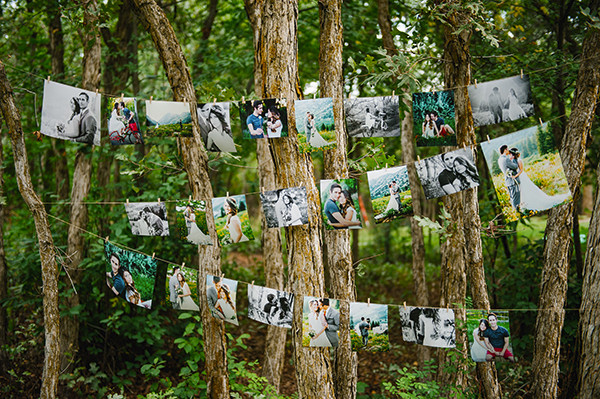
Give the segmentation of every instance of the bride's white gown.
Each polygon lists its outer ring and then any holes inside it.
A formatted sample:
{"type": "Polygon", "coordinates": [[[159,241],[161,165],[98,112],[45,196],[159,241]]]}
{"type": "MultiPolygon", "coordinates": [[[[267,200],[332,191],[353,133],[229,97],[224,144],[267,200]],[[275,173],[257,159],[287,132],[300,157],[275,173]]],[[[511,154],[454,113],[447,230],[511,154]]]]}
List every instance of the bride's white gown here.
{"type": "Polygon", "coordinates": [[[73,118],[67,121],[64,127],[64,129],[62,135],[63,135],[70,138],[74,138],[79,136],[79,125],[81,117],[79,113],[78,115],[73,116],[73,118]]]}
{"type": "Polygon", "coordinates": [[[311,137],[309,143],[312,147],[322,147],[328,145],[329,143],[325,141],[314,126],[312,126],[311,129],[311,137]]]}
{"type": "Polygon", "coordinates": [[[180,300],[180,309],[183,310],[188,310],[199,311],[199,307],[193,300],[189,294],[191,294],[191,291],[188,284],[186,283],[185,282],[182,288],[183,292],[188,296],[186,296],[179,298],[180,300]]]}
{"type": "Polygon", "coordinates": [[[392,194],[390,197],[390,199],[384,213],[386,213],[390,210],[398,211],[399,209],[399,205],[395,197],[396,196],[392,194]]]}
{"type": "Polygon", "coordinates": [[[572,194],[567,193],[551,196],[547,195],[534,184],[525,172],[520,175],[521,208],[534,211],[540,211],[549,209],[565,201],[572,194]]]}
{"type": "MultiPolygon", "coordinates": [[[[323,328],[323,324],[319,319],[319,315],[311,312],[308,317],[309,321],[309,329],[315,332],[315,334],[319,333],[323,328]]],[[[310,340],[310,347],[330,347],[331,344],[324,330],[323,333],[316,338],[310,340]]]]}
{"type": "Polygon", "coordinates": [[[473,361],[478,362],[485,362],[486,358],[487,350],[476,341],[480,338],[479,337],[476,332],[480,329],[476,328],[473,333],[474,341],[471,347],[471,357],[473,361]]]}
{"type": "Polygon", "coordinates": [[[109,133],[116,132],[121,133],[124,129],[125,131],[125,126],[123,122],[119,120],[118,115],[116,109],[113,109],[110,120],[109,121],[109,133]]]}
{"type": "Polygon", "coordinates": [[[231,305],[225,300],[221,298],[219,298],[216,303],[214,307],[220,308],[224,316],[226,321],[235,325],[238,325],[237,315],[235,309],[233,309],[231,305]]]}
{"type": "Polygon", "coordinates": [[[192,222],[190,232],[188,236],[187,235],[187,240],[192,243],[198,245],[211,245],[212,241],[210,236],[203,233],[198,227],[195,222],[192,222]]]}
{"type": "Polygon", "coordinates": [[[509,103],[508,114],[510,121],[526,117],[526,115],[522,108],[520,106],[516,97],[516,96],[512,95],[509,95],[509,103]]]}

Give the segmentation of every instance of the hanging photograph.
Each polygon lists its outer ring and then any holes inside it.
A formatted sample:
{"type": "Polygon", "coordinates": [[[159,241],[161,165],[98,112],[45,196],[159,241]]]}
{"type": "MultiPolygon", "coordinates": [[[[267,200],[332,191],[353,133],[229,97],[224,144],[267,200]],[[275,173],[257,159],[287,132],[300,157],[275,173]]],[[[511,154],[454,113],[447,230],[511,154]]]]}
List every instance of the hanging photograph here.
{"type": "Polygon", "coordinates": [[[412,307],[413,306],[404,306],[399,309],[400,313],[403,341],[410,342],[432,347],[449,348],[454,348],[456,345],[455,330],[455,318],[453,309],[412,307]]]}
{"type": "Polygon", "coordinates": [[[193,135],[192,130],[192,121],[189,103],[169,101],[155,101],[146,101],[146,121],[148,128],[146,132],[147,136],[162,138],[163,137],[189,137],[193,135]]]}
{"type": "Polygon", "coordinates": [[[528,117],[534,115],[534,108],[529,77],[527,74],[522,76],[517,76],[481,83],[474,85],[468,86],[468,90],[475,127],[496,124],[511,121],[528,117]]]}
{"type": "Polygon", "coordinates": [[[406,166],[395,167],[372,171],[367,172],[368,181],[374,215],[374,219],[377,224],[391,221],[397,218],[413,215],[412,197],[407,168],[406,166]]]}
{"type": "Polygon", "coordinates": [[[364,350],[376,352],[389,351],[388,316],[388,305],[351,302],[350,305],[350,322],[352,351],[364,350]]]}
{"type": "Polygon", "coordinates": [[[559,153],[554,146],[553,135],[549,125],[545,123],[491,140],[480,143],[503,213],[508,222],[517,220],[523,217],[530,216],[572,200],[571,195],[559,153]]]}
{"type": "Polygon", "coordinates": [[[273,138],[288,137],[288,124],[286,99],[266,99],[261,100],[247,101],[240,104],[240,115],[242,126],[242,136],[246,139],[273,138]]]}
{"type": "Polygon", "coordinates": [[[237,289],[238,281],[211,275],[207,275],[206,283],[207,291],[207,303],[212,315],[217,318],[237,326],[238,323],[236,307],[237,289]]]}
{"type": "Polygon", "coordinates": [[[45,80],[44,87],[40,132],[48,136],[70,141],[96,145],[100,145],[100,127],[101,95],[95,92],[45,80]]]}
{"type": "Polygon", "coordinates": [[[199,104],[197,110],[200,132],[207,151],[216,152],[236,152],[235,145],[231,128],[230,113],[230,102],[212,102],[214,103],[199,104]]]}
{"type": "Polygon", "coordinates": [[[295,114],[296,126],[300,148],[303,153],[322,150],[332,149],[336,147],[336,139],[333,109],[333,102],[332,98],[321,98],[317,99],[299,100],[295,101],[295,114]]]}
{"type": "Polygon", "coordinates": [[[344,110],[348,135],[352,137],[396,137],[401,135],[399,109],[399,96],[384,96],[382,97],[358,98],[344,99],[344,110]]]}
{"type": "Polygon", "coordinates": [[[321,180],[320,185],[321,204],[322,210],[323,224],[327,230],[346,229],[361,229],[361,218],[359,214],[360,210],[358,196],[358,181],[355,179],[338,179],[336,180],[321,180]]]}
{"type": "Polygon", "coordinates": [[[137,107],[137,102],[136,98],[124,97],[119,98],[112,98],[108,103],[108,113],[110,116],[108,123],[109,137],[111,144],[115,145],[136,144],[142,144],[143,142],[140,130],[137,107]]]}
{"type": "Polygon", "coordinates": [[[303,331],[302,338],[303,346],[310,347],[335,347],[339,346],[340,308],[339,300],[307,296],[304,296],[303,307],[303,331]]]}
{"type": "Polygon", "coordinates": [[[426,198],[430,199],[452,194],[475,187],[479,186],[480,182],[478,172],[474,163],[473,149],[469,148],[462,148],[457,150],[445,153],[419,161],[415,162],[417,173],[422,185],[426,198]]]}
{"type": "Polygon", "coordinates": [[[248,285],[248,317],[262,323],[287,328],[291,328],[293,317],[294,294],[270,288],[252,285],[248,285]]]}
{"type": "Polygon", "coordinates": [[[476,362],[496,361],[497,360],[515,362],[515,360],[510,333],[509,313],[505,310],[481,310],[467,309],[466,314],[466,318],[467,334],[470,347],[471,359],[476,362]]]}
{"type": "Polygon", "coordinates": [[[457,144],[455,131],[456,127],[455,115],[454,90],[445,90],[447,91],[417,93],[413,93],[413,112],[414,132],[417,146],[454,146],[457,144]]]}
{"type": "Polygon", "coordinates": [[[167,271],[166,282],[168,300],[174,310],[199,311],[198,280],[198,271],[199,270],[176,265],[167,271]]]}
{"type": "Polygon", "coordinates": [[[181,239],[196,245],[213,245],[208,229],[206,211],[206,202],[202,200],[179,200],[176,204],[176,226],[175,224],[176,235],[181,239]]]}
{"type": "Polygon", "coordinates": [[[285,227],[306,224],[308,223],[308,208],[306,187],[295,187],[269,191],[260,192],[260,198],[262,203],[264,216],[267,223],[267,227],[272,228],[285,227]]]}
{"type": "Polygon", "coordinates": [[[135,305],[149,309],[151,308],[157,268],[157,264],[156,260],[149,256],[135,252],[122,249],[105,240],[104,247],[107,264],[106,281],[109,288],[115,295],[135,305]]]}
{"type": "Polygon", "coordinates": [[[167,219],[166,203],[156,202],[140,202],[138,203],[126,203],[125,207],[131,227],[132,235],[149,236],[169,236],[169,225],[167,219]]]}
{"type": "Polygon", "coordinates": [[[251,240],[255,240],[250,223],[247,208],[247,204],[245,195],[237,195],[235,196],[212,198],[213,213],[218,239],[222,246],[251,240]]]}

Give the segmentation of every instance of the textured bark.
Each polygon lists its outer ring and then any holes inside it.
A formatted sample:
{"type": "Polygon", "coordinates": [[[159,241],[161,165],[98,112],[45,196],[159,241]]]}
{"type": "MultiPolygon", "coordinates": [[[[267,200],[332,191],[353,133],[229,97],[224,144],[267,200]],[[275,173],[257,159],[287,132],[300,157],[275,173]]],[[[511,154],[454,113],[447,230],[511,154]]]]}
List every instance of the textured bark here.
{"type": "Polygon", "coordinates": [[[13,92],[7,79],[3,64],[0,61],[0,107],[10,135],[15,166],[15,173],[20,193],[32,213],[37,233],[41,263],[41,269],[43,288],[44,323],[45,337],[44,360],[40,398],[44,399],[56,397],[59,369],[59,319],[58,296],[58,271],[55,257],[56,253],[45,209],[40,199],[34,191],[29,170],[26,148],[24,140],[20,114],[14,100],[13,92]]]}
{"type": "MultiPolygon", "coordinates": [[[[207,213],[213,212],[210,200],[213,196],[208,173],[208,158],[201,141],[196,110],[197,105],[193,83],[183,52],[172,27],[163,10],[152,0],[134,0],[134,10],[150,34],[161,60],[174,95],[174,99],[181,101],[185,99],[189,102],[193,123],[193,138],[179,138],[180,150],[194,199],[207,199],[207,213]]],[[[220,264],[221,259],[219,246],[215,236],[213,236],[213,246],[198,246],[199,264],[198,285],[200,289],[199,298],[200,298],[206,368],[207,394],[208,398],[229,398],[229,385],[227,361],[227,348],[223,321],[213,318],[206,302],[206,280],[207,274],[221,275],[220,264]]],[[[213,218],[208,218],[208,229],[213,232],[215,228],[213,218]]]]}
{"type": "MultiPolygon", "coordinates": [[[[4,301],[7,297],[8,291],[8,266],[6,262],[4,244],[5,205],[0,200],[0,303],[4,301]]],[[[8,370],[8,366],[7,362],[8,358],[7,354],[5,350],[5,345],[8,345],[8,336],[7,332],[8,326],[7,310],[5,306],[0,306],[0,373],[4,373],[8,370]]],[[[4,164],[3,148],[0,144],[0,199],[4,198],[6,194],[4,184],[4,169],[2,165],[4,164]]],[[[0,141],[2,138],[0,135],[0,141]]]]}
{"type": "MultiPolygon", "coordinates": [[[[570,251],[573,207],[574,203],[570,203],[551,209],[545,233],[546,239],[544,250],[544,266],[541,279],[539,309],[544,309],[537,314],[534,344],[532,393],[535,398],[556,398],[559,373],[560,340],[564,319],[564,306],[566,298],[570,251]]],[[[599,93],[600,77],[600,59],[597,51],[600,46],[600,32],[596,29],[589,29],[583,44],[581,59],[571,111],[560,150],[561,157],[571,192],[576,198],[579,191],[585,162],[586,142],[590,132],[599,93]]],[[[595,1],[592,9],[596,9],[599,1],[595,1]]]]}

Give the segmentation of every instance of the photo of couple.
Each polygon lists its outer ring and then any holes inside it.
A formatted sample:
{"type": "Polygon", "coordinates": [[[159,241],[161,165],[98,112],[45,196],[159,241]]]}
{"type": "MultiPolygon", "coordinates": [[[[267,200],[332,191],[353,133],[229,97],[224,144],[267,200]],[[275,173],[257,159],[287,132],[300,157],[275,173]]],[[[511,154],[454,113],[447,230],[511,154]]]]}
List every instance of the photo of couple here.
{"type": "Polygon", "coordinates": [[[335,148],[337,144],[336,145],[335,125],[333,111],[333,102],[332,98],[321,98],[317,99],[298,100],[294,102],[296,126],[300,148],[302,153],[335,148]]]}
{"type": "Polygon", "coordinates": [[[237,289],[238,281],[211,275],[207,275],[206,283],[207,291],[207,303],[212,315],[217,318],[237,326],[238,323],[236,307],[237,289]]]}
{"type": "Polygon", "coordinates": [[[212,198],[213,213],[218,239],[222,246],[252,240],[254,240],[254,235],[250,223],[247,208],[247,204],[245,195],[238,195],[234,196],[212,198]]]}
{"type": "Polygon", "coordinates": [[[137,144],[142,144],[143,142],[139,126],[139,121],[137,113],[137,102],[135,98],[130,98],[124,97],[111,100],[108,104],[110,117],[108,121],[109,138],[112,145],[137,144]]]}
{"type": "Polygon", "coordinates": [[[146,132],[147,136],[156,137],[188,137],[192,136],[192,121],[189,103],[169,101],[157,101],[145,100],[146,110],[146,124],[149,127],[146,132]]]}
{"type": "Polygon", "coordinates": [[[467,309],[467,333],[472,361],[481,362],[500,360],[506,360],[511,362],[515,362],[512,346],[510,339],[510,327],[508,311],[498,310],[473,310],[467,309]]]}
{"type": "Polygon", "coordinates": [[[122,249],[105,240],[104,245],[105,254],[107,262],[106,283],[113,294],[123,299],[132,304],[149,309],[151,310],[157,266],[156,260],[149,256],[135,252],[122,249]]]}
{"type": "Polygon", "coordinates": [[[189,268],[181,267],[175,265],[172,270],[171,274],[167,273],[167,279],[166,279],[168,287],[167,291],[169,301],[173,309],[181,310],[198,311],[200,310],[198,304],[198,270],[189,268]]]}
{"type": "Polygon", "coordinates": [[[266,99],[262,100],[247,101],[240,103],[240,115],[242,126],[242,134],[244,139],[279,138],[288,136],[288,126],[286,102],[285,99],[266,99]]]}
{"type": "Polygon", "coordinates": [[[388,222],[401,217],[413,215],[412,198],[409,180],[407,166],[400,166],[367,172],[368,182],[372,203],[374,218],[376,224],[388,222]]]}
{"type": "Polygon", "coordinates": [[[358,181],[354,179],[338,179],[336,180],[321,180],[320,185],[321,205],[322,209],[323,223],[327,230],[348,229],[361,229],[361,218],[359,214],[360,211],[358,197],[358,181]]]}
{"type": "Polygon", "coordinates": [[[201,200],[179,200],[176,204],[176,224],[175,228],[177,232],[177,236],[190,243],[197,245],[213,245],[212,239],[208,231],[208,227],[206,217],[206,202],[201,200]]]}
{"type": "Polygon", "coordinates": [[[272,228],[286,227],[300,225],[308,223],[308,208],[306,187],[296,187],[277,190],[260,192],[260,198],[262,203],[264,216],[266,220],[267,227],[272,228]]]}
{"type": "Polygon", "coordinates": [[[385,96],[383,97],[357,98],[352,98],[344,99],[344,109],[347,131],[349,136],[354,137],[395,137],[400,136],[399,96],[385,96]]]}
{"type": "Polygon", "coordinates": [[[305,296],[303,307],[303,333],[302,338],[303,346],[312,347],[337,347],[339,344],[339,328],[340,324],[339,320],[340,316],[339,311],[339,301],[327,298],[322,298],[305,296]]]}
{"type": "Polygon", "coordinates": [[[100,123],[101,95],[94,92],[50,81],[45,79],[40,132],[45,135],[70,141],[88,144],[100,145],[100,123]]]}
{"type": "Polygon", "coordinates": [[[559,152],[554,148],[552,132],[547,123],[540,126],[536,126],[481,143],[481,147],[492,178],[502,211],[508,222],[515,221],[525,216],[530,216],[542,211],[547,210],[571,200],[572,198],[562,164],[559,152]]]}
{"type": "Polygon", "coordinates": [[[197,112],[200,130],[201,135],[207,151],[214,152],[236,152],[235,143],[234,143],[230,120],[230,102],[212,102],[214,103],[199,104],[197,108],[197,112]]]}
{"type": "Polygon", "coordinates": [[[270,288],[260,286],[250,285],[248,288],[248,316],[249,318],[262,323],[291,329],[293,317],[294,294],[270,288]]]}
{"type": "Polygon", "coordinates": [[[169,236],[169,226],[167,216],[166,204],[161,202],[147,202],[129,203],[129,202],[125,204],[125,208],[130,224],[133,235],[148,236],[169,236]]]}
{"type": "Polygon", "coordinates": [[[379,304],[363,303],[354,302],[350,304],[350,322],[352,351],[365,350],[377,352],[389,350],[388,319],[388,306],[379,304]]]}
{"type": "Polygon", "coordinates": [[[453,309],[433,308],[425,308],[409,306],[405,306],[399,308],[402,328],[402,334],[404,342],[410,342],[432,347],[448,348],[452,348],[456,346],[455,330],[455,318],[453,309]]]}
{"type": "Polygon", "coordinates": [[[453,90],[448,90],[444,91],[434,92],[413,93],[413,114],[414,132],[417,146],[456,146],[456,140],[455,127],[456,129],[454,94],[453,90]]]}

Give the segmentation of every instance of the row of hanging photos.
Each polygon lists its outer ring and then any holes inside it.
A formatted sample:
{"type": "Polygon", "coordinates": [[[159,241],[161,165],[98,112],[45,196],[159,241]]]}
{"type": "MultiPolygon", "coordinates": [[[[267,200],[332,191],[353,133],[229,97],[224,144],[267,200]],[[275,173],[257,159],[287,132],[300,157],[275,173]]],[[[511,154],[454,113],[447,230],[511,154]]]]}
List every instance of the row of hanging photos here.
{"type": "MultiPolygon", "coordinates": [[[[213,317],[238,326],[237,289],[240,282],[220,276],[207,275],[206,281],[198,282],[198,270],[183,266],[174,265],[166,277],[165,298],[173,309],[184,311],[199,311],[198,284],[206,284],[206,302],[213,317]]],[[[120,248],[105,239],[104,246],[107,265],[106,279],[109,289],[118,297],[134,305],[151,309],[157,265],[156,257],[120,248]]],[[[452,348],[456,346],[455,329],[454,309],[407,306],[405,302],[399,309],[403,340],[431,347],[452,348]]],[[[510,339],[509,315],[507,310],[488,311],[471,309],[467,312],[467,326],[472,343],[472,357],[476,362],[502,358],[514,361],[510,339]]],[[[371,303],[370,299],[366,302],[349,302],[349,325],[353,350],[389,351],[389,338],[388,305],[371,303]]],[[[340,300],[305,295],[303,299],[302,335],[303,345],[313,347],[338,347],[340,324],[340,300]]],[[[291,328],[294,311],[294,294],[257,285],[247,282],[248,308],[248,318],[259,322],[284,328],[291,328]]]]}

